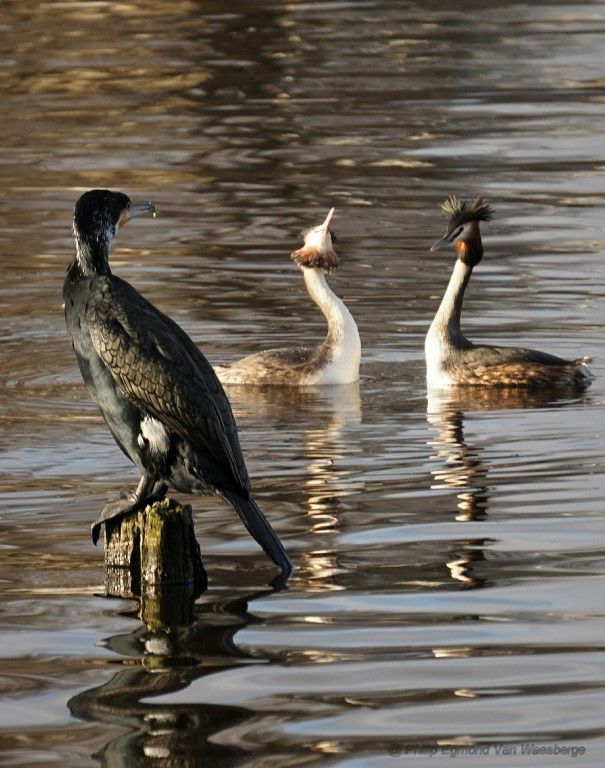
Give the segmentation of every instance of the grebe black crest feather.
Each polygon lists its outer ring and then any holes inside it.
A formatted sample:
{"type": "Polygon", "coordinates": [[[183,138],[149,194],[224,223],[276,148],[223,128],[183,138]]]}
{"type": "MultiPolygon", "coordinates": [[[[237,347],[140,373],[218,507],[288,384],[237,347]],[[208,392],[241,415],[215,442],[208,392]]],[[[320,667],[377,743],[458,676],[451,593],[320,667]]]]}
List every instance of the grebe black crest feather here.
{"type": "Polygon", "coordinates": [[[450,195],[444,201],[441,206],[443,212],[449,219],[449,226],[450,230],[472,221],[490,221],[493,217],[494,212],[492,207],[484,201],[483,197],[475,196],[471,201],[461,201],[456,195],[450,195]]]}

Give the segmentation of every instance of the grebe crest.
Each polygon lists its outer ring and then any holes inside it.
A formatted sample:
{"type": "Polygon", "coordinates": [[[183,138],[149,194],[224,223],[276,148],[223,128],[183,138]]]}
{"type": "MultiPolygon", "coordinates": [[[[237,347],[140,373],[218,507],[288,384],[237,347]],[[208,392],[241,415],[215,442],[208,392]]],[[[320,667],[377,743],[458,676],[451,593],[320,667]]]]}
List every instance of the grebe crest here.
{"type": "Polygon", "coordinates": [[[291,259],[302,268],[317,268],[329,272],[340,265],[339,259],[334,251],[333,246],[337,239],[331,228],[331,223],[336,208],[332,208],[322,224],[302,231],[301,236],[304,242],[303,247],[292,252],[291,259]]]}
{"type": "Polygon", "coordinates": [[[301,347],[270,350],[251,355],[231,364],[214,367],[222,384],[261,385],[274,384],[296,386],[338,384],[350,383],[358,380],[361,351],[361,344],[356,323],[342,300],[333,293],[326,280],[326,274],[339,266],[340,261],[334,250],[333,245],[336,239],[331,226],[335,211],[333,207],[321,225],[308,229],[301,233],[304,243],[302,247],[292,252],[291,258],[301,269],[309,295],[322,311],[328,323],[328,333],[323,343],[315,347],[301,347]]]}
{"type": "Polygon", "coordinates": [[[461,201],[457,196],[449,195],[441,205],[443,213],[449,218],[446,234],[431,247],[431,251],[437,251],[451,244],[455,245],[459,259],[473,268],[482,260],[483,250],[479,227],[479,221],[490,221],[493,217],[493,209],[480,197],[476,196],[470,201],[461,201]]]}
{"type": "Polygon", "coordinates": [[[431,250],[436,251],[453,244],[457,254],[456,263],[446,291],[425,339],[425,353],[427,368],[427,387],[442,388],[454,385],[482,385],[508,387],[544,387],[563,386],[584,389],[593,379],[586,366],[587,358],[570,361],[549,354],[522,348],[475,345],[464,336],[460,327],[461,310],[465,291],[474,267],[480,263],[484,253],[479,223],[493,218],[493,209],[479,195],[469,201],[462,201],[453,195],[446,198],[441,207],[443,212],[449,219],[446,234],[432,246],[431,250]]]}

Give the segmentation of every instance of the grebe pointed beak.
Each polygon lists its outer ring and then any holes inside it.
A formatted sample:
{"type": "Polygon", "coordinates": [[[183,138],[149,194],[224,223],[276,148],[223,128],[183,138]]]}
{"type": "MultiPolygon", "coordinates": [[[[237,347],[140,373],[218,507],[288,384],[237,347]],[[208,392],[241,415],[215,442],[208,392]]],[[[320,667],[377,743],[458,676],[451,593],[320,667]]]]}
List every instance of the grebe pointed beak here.
{"type": "Polygon", "coordinates": [[[155,218],[156,214],[156,209],[153,203],[149,201],[144,203],[131,203],[124,209],[119,222],[121,226],[133,218],[143,215],[150,214],[155,218]]]}
{"type": "Polygon", "coordinates": [[[328,229],[330,225],[335,212],[335,207],[331,208],[325,220],[322,225],[322,228],[327,229],[328,229]]]}
{"type": "Polygon", "coordinates": [[[433,244],[430,249],[432,252],[442,249],[453,242],[457,234],[456,232],[449,232],[438,241],[433,244]]]}

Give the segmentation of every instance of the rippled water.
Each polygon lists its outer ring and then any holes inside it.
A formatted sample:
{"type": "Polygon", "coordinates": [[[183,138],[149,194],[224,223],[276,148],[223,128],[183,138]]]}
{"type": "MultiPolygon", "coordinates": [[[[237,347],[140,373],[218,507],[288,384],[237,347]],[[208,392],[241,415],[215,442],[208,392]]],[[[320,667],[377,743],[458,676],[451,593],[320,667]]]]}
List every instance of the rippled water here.
{"type": "Polygon", "coordinates": [[[452,2],[245,2],[24,2],[0,10],[0,79],[3,138],[0,148],[0,431],[0,612],[0,766],[262,766],[323,765],[358,768],[455,763],[485,766],[604,765],[605,497],[603,234],[605,215],[605,4],[452,2]],[[164,635],[141,624],[136,603],[103,598],[103,554],[91,546],[87,527],[106,500],[137,480],[85,393],[64,329],[60,286],[72,253],[71,212],[81,191],[105,185],[157,203],[158,219],[135,222],[119,235],[113,268],[179,321],[215,363],[272,345],[322,337],[323,325],[288,257],[303,227],[320,222],[334,204],[343,268],[329,279],[358,319],[364,350],[360,385],[307,392],[231,392],[256,493],[298,565],[288,590],[274,594],[264,586],[274,571],[228,508],[194,498],[197,531],[211,581],[189,625],[164,635]],[[586,395],[575,398],[496,396],[481,392],[427,401],[421,343],[453,266],[450,254],[427,251],[445,228],[437,206],[447,193],[487,196],[498,215],[484,231],[485,257],[473,278],[465,306],[465,327],[471,337],[521,343],[569,357],[592,355],[596,382],[586,395]]]}

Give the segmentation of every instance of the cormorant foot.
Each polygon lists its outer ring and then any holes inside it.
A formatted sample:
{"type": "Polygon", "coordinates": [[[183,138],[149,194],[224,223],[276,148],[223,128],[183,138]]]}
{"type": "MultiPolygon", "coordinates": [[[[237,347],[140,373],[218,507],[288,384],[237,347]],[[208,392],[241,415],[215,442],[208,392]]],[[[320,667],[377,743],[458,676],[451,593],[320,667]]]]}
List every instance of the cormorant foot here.
{"type": "Polygon", "coordinates": [[[135,499],[131,496],[127,498],[120,498],[112,502],[105,504],[100,514],[91,526],[91,534],[93,543],[95,547],[98,541],[102,524],[110,520],[124,516],[137,510],[141,505],[141,500],[135,499]]]}
{"type": "Polygon", "coordinates": [[[158,481],[153,487],[152,493],[142,498],[137,497],[136,494],[131,494],[125,498],[120,498],[114,501],[105,504],[99,516],[91,525],[91,535],[93,543],[96,547],[99,538],[101,525],[107,521],[127,515],[136,511],[163,498],[167,489],[167,484],[158,481]]]}

